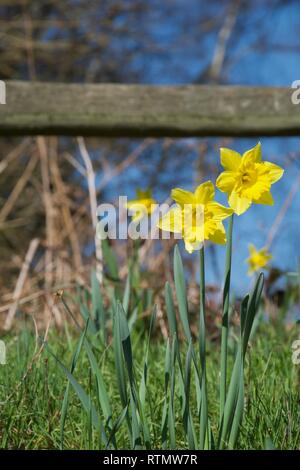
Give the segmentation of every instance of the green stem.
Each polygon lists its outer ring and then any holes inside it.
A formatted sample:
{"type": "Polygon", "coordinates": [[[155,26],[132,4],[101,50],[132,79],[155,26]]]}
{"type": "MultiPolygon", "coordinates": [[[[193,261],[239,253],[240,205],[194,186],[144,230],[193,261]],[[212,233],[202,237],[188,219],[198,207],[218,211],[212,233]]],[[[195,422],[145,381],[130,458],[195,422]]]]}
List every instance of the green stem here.
{"type": "Polygon", "coordinates": [[[208,419],[207,395],[206,372],[206,342],[205,319],[205,274],[204,249],[204,245],[200,251],[200,316],[199,329],[200,357],[202,375],[201,378],[201,400],[200,423],[200,449],[205,449],[205,441],[207,437],[208,419]]]}
{"type": "Polygon", "coordinates": [[[230,291],[231,266],[232,252],[232,242],[233,220],[233,215],[229,218],[228,234],[228,238],[226,250],[225,275],[223,291],[223,308],[222,321],[221,344],[221,364],[220,387],[220,423],[221,423],[225,406],[226,396],[227,363],[228,336],[229,322],[230,291]]]}

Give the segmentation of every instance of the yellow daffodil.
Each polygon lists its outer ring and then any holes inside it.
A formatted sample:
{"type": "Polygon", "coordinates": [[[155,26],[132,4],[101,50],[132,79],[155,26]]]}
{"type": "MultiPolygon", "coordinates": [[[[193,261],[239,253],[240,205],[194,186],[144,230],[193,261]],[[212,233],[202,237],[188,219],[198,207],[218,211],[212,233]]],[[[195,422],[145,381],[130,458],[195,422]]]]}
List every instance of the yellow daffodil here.
{"type": "Polygon", "coordinates": [[[253,244],[250,244],[248,248],[249,248],[249,256],[247,260],[246,260],[249,266],[248,274],[251,275],[257,271],[258,271],[266,267],[268,263],[272,258],[272,255],[268,252],[266,248],[262,248],[261,250],[257,250],[253,244]]]}
{"type": "Polygon", "coordinates": [[[155,209],[156,202],[152,196],[152,191],[149,189],[145,190],[137,189],[136,192],[136,199],[128,201],[126,206],[132,214],[132,221],[137,222],[147,215],[151,215],[155,209]]]}
{"type": "Polygon", "coordinates": [[[261,159],[261,145],[259,142],[255,147],[245,152],[242,157],[238,152],[225,148],[220,148],[221,158],[221,164],[226,170],[219,175],[216,185],[221,191],[228,193],[228,201],[231,208],[239,215],[243,213],[249,208],[252,203],[260,204],[273,205],[273,199],[270,191],[271,185],[278,181],[282,176],[284,171],[281,167],[261,159]]]}
{"type": "Polygon", "coordinates": [[[186,249],[190,254],[195,250],[200,249],[206,239],[215,243],[222,244],[226,243],[226,233],[222,221],[233,213],[233,210],[225,207],[213,200],[215,193],[214,185],[210,180],[197,187],[194,193],[178,188],[172,190],[171,195],[177,206],[171,208],[169,212],[162,217],[158,223],[158,227],[166,231],[180,234],[184,240],[186,249]]]}

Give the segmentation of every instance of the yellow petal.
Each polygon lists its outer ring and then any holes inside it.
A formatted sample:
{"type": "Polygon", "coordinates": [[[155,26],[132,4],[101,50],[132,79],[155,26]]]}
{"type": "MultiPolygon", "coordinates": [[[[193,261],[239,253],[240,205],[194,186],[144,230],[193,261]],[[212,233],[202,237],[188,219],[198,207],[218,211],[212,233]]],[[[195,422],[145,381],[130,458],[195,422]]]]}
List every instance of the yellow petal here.
{"type": "Polygon", "coordinates": [[[227,170],[236,171],[239,167],[241,163],[241,155],[237,152],[233,150],[226,148],[220,148],[220,158],[222,166],[227,170]]]}
{"type": "Polygon", "coordinates": [[[265,192],[259,197],[255,199],[253,199],[254,202],[258,204],[271,205],[275,204],[274,203],[274,201],[272,195],[270,191],[266,191],[268,192],[265,192]]]}
{"type": "Polygon", "coordinates": [[[184,222],[184,225],[183,238],[191,242],[197,242],[201,243],[203,242],[205,237],[204,236],[205,226],[203,223],[198,225],[186,225],[184,222]]]}
{"type": "Polygon", "coordinates": [[[251,204],[251,200],[239,196],[234,192],[232,192],[229,197],[228,201],[230,206],[234,211],[237,215],[241,215],[243,213],[249,208],[251,204]]]}
{"type": "Polygon", "coordinates": [[[224,228],[222,224],[219,224],[217,229],[212,233],[209,234],[209,240],[217,244],[225,244],[226,242],[226,233],[224,228]]]}
{"type": "Polygon", "coordinates": [[[171,195],[172,199],[174,199],[176,203],[180,205],[180,206],[184,206],[186,204],[193,204],[195,201],[194,194],[189,191],[184,190],[179,188],[176,188],[171,191],[171,195]]]}
{"type": "Polygon", "coordinates": [[[220,174],[217,179],[216,184],[217,187],[220,191],[230,193],[233,189],[235,185],[236,181],[236,173],[235,173],[231,171],[225,171],[220,174]]]}
{"type": "Polygon", "coordinates": [[[259,163],[261,160],[261,154],[262,156],[261,148],[261,144],[259,141],[258,144],[254,147],[250,149],[244,153],[242,158],[242,162],[245,166],[250,164],[253,163],[259,163]]]}
{"type": "Polygon", "coordinates": [[[279,166],[270,162],[266,162],[268,161],[264,162],[264,166],[268,168],[269,171],[268,174],[270,178],[272,184],[276,182],[283,176],[284,170],[279,166]]]}
{"type": "Polygon", "coordinates": [[[182,224],[183,222],[182,211],[179,207],[175,207],[170,209],[170,211],[161,218],[157,225],[160,229],[171,232],[176,233],[182,233],[182,224]]]}
{"type": "Polygon", "coordinates": [[[199,204],[203,204],[204,205],[213,200],[215,193],[214,185],[211,181],[207,181],[197,187],[194,194],[195,198],[195,202],[199,204]]]}
{"type": "Polygon", "coordinates": [[[208,212],[212,213],[213,219],[219,221],[221,221],[233,214],[233,209],[231,208],[226,207],[216,202],[210,202],[207,206],[206,208],[208,212]]]}

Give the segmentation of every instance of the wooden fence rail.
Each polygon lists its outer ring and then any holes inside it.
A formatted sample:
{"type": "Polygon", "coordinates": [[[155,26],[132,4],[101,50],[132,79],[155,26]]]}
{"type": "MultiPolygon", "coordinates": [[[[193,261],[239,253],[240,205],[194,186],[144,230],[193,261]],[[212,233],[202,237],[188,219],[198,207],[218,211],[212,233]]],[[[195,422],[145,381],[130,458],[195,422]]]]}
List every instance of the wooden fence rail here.
{"type": "Polygon", "coordinates": [[[292,104],[291,97],[294,90],[287,88],[227,86],[164,86],[101,84],[70,84],[10,81],[6,83],[6,104],[0,104],[0,135],[72,135],[114,137],[160,137],[165,136],[176,137],[199,136],[265,136],[300,135],[300,105],[292,104]]]}

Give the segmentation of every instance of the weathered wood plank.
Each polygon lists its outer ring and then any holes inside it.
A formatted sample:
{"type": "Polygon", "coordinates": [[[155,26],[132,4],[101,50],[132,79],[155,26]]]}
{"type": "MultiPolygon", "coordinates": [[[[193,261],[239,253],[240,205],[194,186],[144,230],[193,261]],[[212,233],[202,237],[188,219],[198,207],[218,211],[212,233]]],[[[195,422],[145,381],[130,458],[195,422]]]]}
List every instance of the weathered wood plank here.
{"type": "Polygon", "coordinates": [[[176,137],[199,136],[255,136],[300,135],[300,105],[292,105],[291,98],[293,90],[288,88],[224,86],[157,86],[106,84],[69,84],[26,82],[13,82],[7,82],[6,97],[7,105],[0,105],[0,135],[33,135],[42,134],[120,137],[171,136],[176,137]]]}

